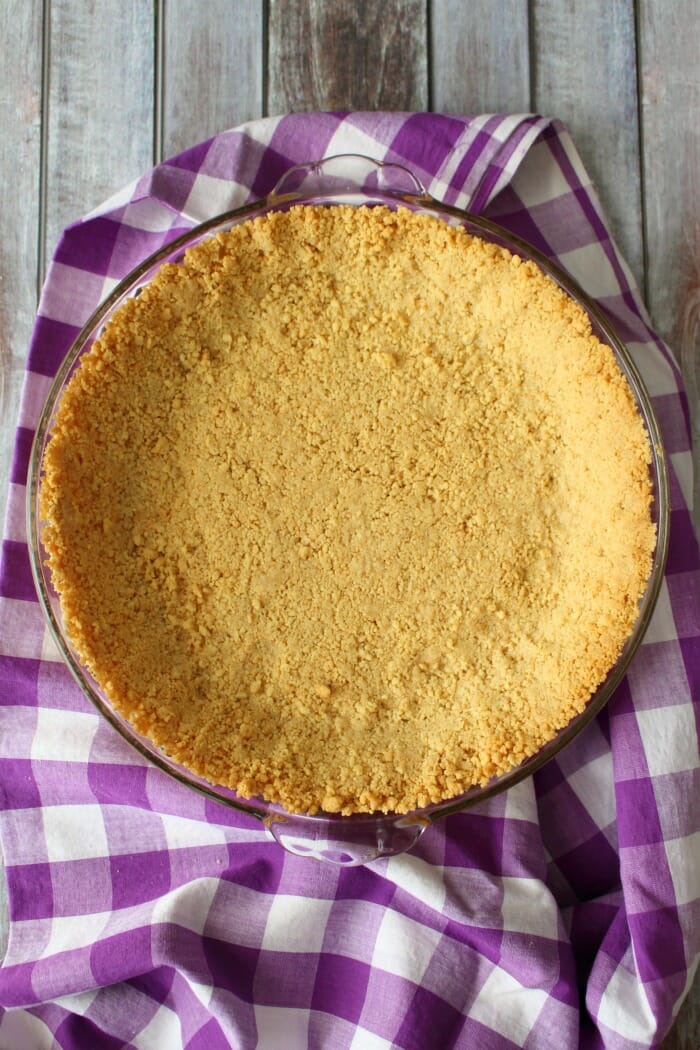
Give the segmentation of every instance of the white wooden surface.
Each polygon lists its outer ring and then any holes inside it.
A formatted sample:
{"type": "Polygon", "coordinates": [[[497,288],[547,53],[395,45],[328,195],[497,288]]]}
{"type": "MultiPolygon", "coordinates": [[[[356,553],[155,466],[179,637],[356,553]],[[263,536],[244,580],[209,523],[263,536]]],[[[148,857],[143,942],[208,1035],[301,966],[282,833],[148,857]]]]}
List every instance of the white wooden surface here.
{"type": "Polygon", "coordinates": [[[466,4],[461,0],[432,0],[430,7],[431,17],[431,108],[437,112],[466,113],[475,111],[486,112],[517,112],[530,110],[530,62],[528,4],[511,0],[475,0],[466,4]]]}
{"type": "MultiPolygon", "coordinates": [[[[700,34],[700,5],[697,0],[674,0],[668,3],[651,3],[647,0],[640,5],[639,35],[641,120],[643,132],[641,162],[644,179],[644,228],[646,252],[645,292],[647,303],[658,328],[679,350],[684,324],[700,292],[700,34]]],[[[696,378],[690,359],[694,347],[689,339],[687,374],[696,378]]]]}
{"type": "Polygon", "coordinates": [[[639,283],[643,278],[641,183],[635,42],[635,5],[633,0],[586,0],[585,17],[572,17],[572,9],[581,5],[562,4],[560,0],[535,0],[533,6],[531,52],[532,108],[538,111],[555,114],[566,124],[574,139],[602,199],[618,240],[639,283]],[[585,56],[585,61],[571,61],[571,55],[585,56]]]}
{"type": "Polygon", "coordinates": [[[227,128],[263,115],[264,29],[264,12],[261,0],[207,0],[205,18],[201,0],[177,0],[166,5],[161,1],[158,27],[162,37],[161,97],[162,101],[162,137],[156,143],[156,159],[170,156],[227,128]]]}
{"type": "MultiPolygon", "coordinates": [[[[62,228],[155,162],[227,127],[269,113],[316,108],[432,109],[450,112],[538,111],[561,117],[569,126],[651,310],[657,328],[680,356],[684,336],[686,377],[695,408],[700,306],[700,5],[697,0],[409,0],[73,0],[0,0],[0,90],[2,210],[0,249],[0,353],[4,393],[0,405],[0,504],[4,504],[21,379],[41,277],[62,228]]],[[[665,1046],[666,1050],[697,1050],[700,1045],[700,994],[696,988],[665,1046]]]]}
{"type": "Polygon", "coordinates": [[[48,42],[47,123],[45,165],[46,250],[50,258],[62,228],[107,197],[112,191],[152,164],[154,133],[154,70],[153,15],[149,3],[116,3],[112,0],[53,0],[48,7],[48,42]]]}
{"type": "Polygon", "coordinates": [[[0,156],[2,183],[2,234],[0,238],[0,505],[4,510],[22,373],[33,315],[35,310],[39,282],[40,172],[42,113],[42,31],[41,4],[15,0],[0,4],[0,39],[13,45],[5,46],[0,68],[0,124],[3,134],[0,156]]]}

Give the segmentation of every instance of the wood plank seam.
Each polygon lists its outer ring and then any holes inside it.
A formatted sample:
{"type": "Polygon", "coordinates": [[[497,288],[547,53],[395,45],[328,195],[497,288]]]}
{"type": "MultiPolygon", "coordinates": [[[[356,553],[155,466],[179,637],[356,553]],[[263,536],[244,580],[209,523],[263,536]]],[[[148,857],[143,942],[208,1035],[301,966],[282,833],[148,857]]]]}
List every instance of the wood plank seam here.
{"type": "Polygon", "coordinates": [[[37,253],[36,296],[37,304],[43,286],[46,268],[47,200],[48,176],[48,143],[51,45],[51,0],[42,0],[41,79],[40,98],[39,181],[38,194],[37,253]]]}
{"type": "Polygon", "coordinates": [[[648,270],[649,252],[647,210],[645,177],[644,148],[643,87],[641,73],[642,67],[642,54],[639,0],[633,0],[634,27],[635,33],[635,55],[636,69],[638,140],[638,160],[640,187],[640,218],[642,235],[641,240],[642,262],[641,284],[640,291],[644,302],[648,304],[648,270]]]}
{"type": "Polygon", "coordinates": [[[164,82],[165,68],[165,36],[166,0],[155,0],[154,9],[154,104],[153,127],[153,165],[159,164],[163,159],[164,149],[164,117],[165,95],[166,86],[164,82]]]}

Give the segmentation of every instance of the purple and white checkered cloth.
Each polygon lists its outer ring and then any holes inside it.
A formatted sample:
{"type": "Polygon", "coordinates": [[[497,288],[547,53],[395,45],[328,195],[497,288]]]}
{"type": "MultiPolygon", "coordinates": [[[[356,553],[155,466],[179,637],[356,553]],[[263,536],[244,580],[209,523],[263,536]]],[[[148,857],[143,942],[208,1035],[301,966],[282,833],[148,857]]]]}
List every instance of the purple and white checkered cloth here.
{"type": "Polygon", "coordinates": [[[422,114],[298,114],[259,121],[225,133],[159,166],[63,234],[40,303],[27,369],[0,567],[1,837],[9,890],[9,947],[0,973],[1,1049],[185,1048],[354,1048],[361,1049],[647,1047],[660,1041],[693,977],[700,945],[700,829],[697,703],[700,692],[700,576],[689,507],[692,483],[687,407],[677,369],[657,337],[570,138],[558,123],[532,116],[451,117],[422,114]],[[644,643],[606,711],[535,777],[468,812],[449,817],[429,828],[412,853],[345,870],[285,854],[257,822],[192,794],[140,758],[90,707],[61,661],[46,631],[29,572],[24,509],[27,462],[34,427],[51,379],[81,324],[121,277],[149,253],[198,221],[267,193],[289,165],[341,152],[358,152],[407,164],[436,198],[482,212],[552,256],[607,310],[644,376],[661,423],[670,470],[672,503],[670,555],[658,606],[644,643]]]}

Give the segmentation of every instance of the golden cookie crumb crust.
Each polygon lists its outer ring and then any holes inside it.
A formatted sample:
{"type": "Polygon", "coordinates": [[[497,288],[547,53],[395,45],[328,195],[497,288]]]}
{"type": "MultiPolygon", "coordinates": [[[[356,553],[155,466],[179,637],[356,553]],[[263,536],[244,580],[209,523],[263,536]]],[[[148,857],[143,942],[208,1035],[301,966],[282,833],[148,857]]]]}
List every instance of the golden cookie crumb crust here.
{"type": "Polygon", "coordinates": [[[69,638],[117,711],[176,760],[209,780],[302,812],[406,811],[457,795],[530,757],[583,709],[630,635],[650,569],[656,533],[650,517],[649,443],[631,394],[610,350],[593,336],[585,312],[530,263],[434,218],[399,209],[300,206],[244,223],[189,250],[182,265],[166,264],[142,293],[119,308],[66,387],[45,456],[41,495],[42,535],[69,638]]]}

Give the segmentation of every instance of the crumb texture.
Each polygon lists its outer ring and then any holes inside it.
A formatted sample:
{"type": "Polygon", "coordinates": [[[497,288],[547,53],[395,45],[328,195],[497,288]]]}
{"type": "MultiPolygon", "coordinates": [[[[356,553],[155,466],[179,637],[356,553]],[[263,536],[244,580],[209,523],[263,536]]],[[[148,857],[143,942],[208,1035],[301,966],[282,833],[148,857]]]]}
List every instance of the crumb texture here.
{"type": "Polygon", "coordinates": [[[611,668],[634,625],[654,546],[647,434],[612,353],[593,336],[585,313],[533,265],[439,220],[400,209],[301,206],[240,225],[191,249],[182,264],[166,264],[142,293],[119,308],[66,387],[45,456],[41,498],[43,538],[69,637],[112,703],[133,725],[181,763],[213,782],[305,812],[408,811],[458,794],[533,755],[581,710],[611,668]]]}

